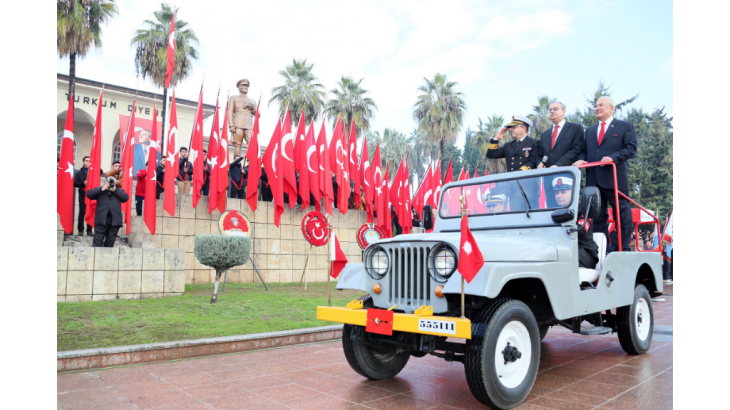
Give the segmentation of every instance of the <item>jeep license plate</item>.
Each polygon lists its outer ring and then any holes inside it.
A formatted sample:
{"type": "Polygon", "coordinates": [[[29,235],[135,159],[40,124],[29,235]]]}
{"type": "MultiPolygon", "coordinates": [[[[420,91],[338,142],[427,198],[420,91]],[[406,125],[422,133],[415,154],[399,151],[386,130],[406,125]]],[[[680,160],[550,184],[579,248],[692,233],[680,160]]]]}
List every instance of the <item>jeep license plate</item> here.
{"type": "Polygon", "coordinates": [[[419,319],[419,330],[422,331],[442,333],[456,335],[456,323],[452,321],[429,320],[427,319],[419,319]]]}

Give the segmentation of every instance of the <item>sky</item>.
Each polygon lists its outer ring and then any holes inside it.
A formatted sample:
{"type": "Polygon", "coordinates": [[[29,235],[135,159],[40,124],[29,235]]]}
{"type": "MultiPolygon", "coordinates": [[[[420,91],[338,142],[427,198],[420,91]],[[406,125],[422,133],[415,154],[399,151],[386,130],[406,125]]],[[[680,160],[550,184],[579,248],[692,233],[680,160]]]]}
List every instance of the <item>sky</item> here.
{"type": "MultiPolygon", "coordinates": [[[[586,107],[586,97],[597,89],[599,80],[609,86],[617,103],[638,94],[639,98],[629,106],[651,111],[663,107],[673,115],[673,25],[672,2],[660,1],[439,1],[358,2],[312,1],[304,2],[284,1],[244,2],[176,0],[178,19],[186,20],[199,37],[199,56],[191,75],[177,87],[177,97],[196,101],[201,82],[205,79],[204,102],[213,105],[220,86],[223,106],[226,94],[237,94],[235,83],[243,77],[251,81],[249,96],[257,101],[261,94],[261,142],[268,141],[275,127],[277,103],[268,104],[272,88],[284,83],[279,74],[295,57],[314,64],[313,71],[329,94],[343,75],[365,80],[361,84],[379,107],[371,123],[371,131],[393,128],[408,135],[416,126],[412,113],[420,85],[437,73],[446,74],[449,81],[456,81],[468,108],[456,144],[463,146],[465,129],[495,114],[507,120],[513,115],[529,115],[539,96],[547,95],[565,103],[569,113],[586,107]]],[[[130,43],[133,35],[160,5],[156,2],[118,0],[119,14],[102,28],[103,48],[90,51],[84,59],[77,61],[76,76],[122,86],[162,93],[150,80],[137,79],[134,66],[134,49],[130,43]]],[[[68,58],[57,59],[57,73],[68,74],[68,58]]]]}

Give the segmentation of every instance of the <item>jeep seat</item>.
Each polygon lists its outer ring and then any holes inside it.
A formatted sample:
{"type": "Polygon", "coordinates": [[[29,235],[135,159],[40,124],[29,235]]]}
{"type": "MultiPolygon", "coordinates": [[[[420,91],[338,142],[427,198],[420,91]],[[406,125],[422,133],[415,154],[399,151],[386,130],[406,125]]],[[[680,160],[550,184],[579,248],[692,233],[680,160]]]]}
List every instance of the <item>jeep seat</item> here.
{"type": "Polygon", "coordinates": [[[599,278],[604,263],[607,243],[604,233],[594,233],[593,238],[599,248],[598,251],[598,261],[595,269],[585,268],[579,268],[579,285],[585,282],[595,285],[599,278]]]}

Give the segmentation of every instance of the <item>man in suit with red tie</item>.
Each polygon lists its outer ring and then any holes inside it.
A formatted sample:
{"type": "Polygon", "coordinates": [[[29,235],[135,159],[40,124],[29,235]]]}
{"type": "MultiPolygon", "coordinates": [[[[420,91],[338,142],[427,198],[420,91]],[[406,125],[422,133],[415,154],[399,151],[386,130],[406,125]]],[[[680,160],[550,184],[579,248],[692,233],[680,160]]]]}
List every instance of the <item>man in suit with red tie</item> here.
{"type": "MultiPolygon", "coordinates": [[[[612,206],[614,220],[616,220],[615,188],[627,195],[629,191],[628,172],[628,166],[627,161],[635,156],[637,148],[637,138],[633,123],[619,120],[613,117],[615,108],[612,99],[608,97],[600,97],[596,103],[595,108],[595,115],[599,122],[586,130],[583,148],[574,165],[578,166],[588,162],[599,162],[608,163],[612,162],[616,165],[617,187],[614,188],[612,168],[607,166],[586,168],[586,186],[596,186],[601,192],[601,217],[594,219],[594,227],[596,232],[603,232],[610,241],[608,252],[619,250],[616,230],[608,237],[608,214],[607,203],[612,206]]],[[[618,206],[621,222],[622,246],[624,251],[630,250],[632,227],[632,215],[629,202],[620,197],[618,206]]]]}
{"type": "MultiPolygon", "coordinates": [[[[537,168],[542,168],[566,166],[572,165],[577,159],[582,150],[584,141],[584,134],[582,126],[578,124],[565,121],[566,107],[562,102],[554,102],[549,105],[549,118],[553,124],[551,128],[542,133],[540,146],[541,150],[538,157],[540,162],[537,168]]],[[[555,176],[549,176],[544,178],[544,186],[546,191],[547,207],[553,208],[558,206],[555,201],[555,195],[552,189],[552,180],[555,176]]]]}

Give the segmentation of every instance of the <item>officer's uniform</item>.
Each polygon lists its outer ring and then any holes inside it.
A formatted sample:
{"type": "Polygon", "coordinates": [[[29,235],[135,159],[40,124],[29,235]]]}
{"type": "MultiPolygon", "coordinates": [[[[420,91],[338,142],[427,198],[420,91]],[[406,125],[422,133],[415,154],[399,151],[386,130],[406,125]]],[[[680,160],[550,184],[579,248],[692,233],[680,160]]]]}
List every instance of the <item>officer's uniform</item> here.
{"type": "MultiPolygon", "coordinates": [[[[520,141],[515,139],[505,144],[500,149],[499,144],[499,140],[491,139],[486,155],[487,158],[492,159],[506,158],[507,172],[522,170],[536,169],[539,162],[540,140],[527,136],[520,141]]],[[[525,125],[532,129],[532,122],[526,118],[518,115],[512,117],[512,122],[506,125],[508,127],[519,125],[525,125]]]]}

